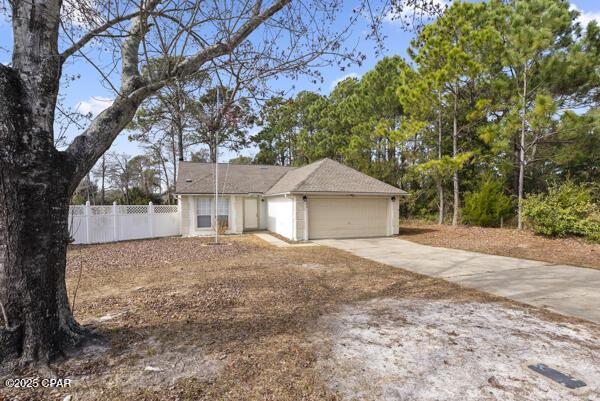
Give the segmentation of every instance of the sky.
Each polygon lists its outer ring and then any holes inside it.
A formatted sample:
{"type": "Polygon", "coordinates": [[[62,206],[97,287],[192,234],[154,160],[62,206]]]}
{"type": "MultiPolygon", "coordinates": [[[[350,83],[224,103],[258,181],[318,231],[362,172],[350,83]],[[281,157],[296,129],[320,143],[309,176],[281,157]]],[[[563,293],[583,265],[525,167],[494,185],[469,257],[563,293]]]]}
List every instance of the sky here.
{"type": "MultiPolygon", "coordinates": [[[[387,55],[399,55],[405,57],[407,49],[413,34],[402,29],[399,22],[388,19],[383,20],[382,33],[385,38],[385,52],[379,55],[375,54],[373,41],[359,40],[368,29],[368,20],[364,19],[354,26],[350,40],[352,44],[357,43],[358,49],[368,57],[361,66],[354,66],[342,72],[337,66],[325,67],[320,71],[324,79],[323,84],[313,85],[308,77],[301,77],[294,80],[284,77],[272,82],[274,88],[286,90],[290,96],[302,90],[311,90],[324,94],[328,94],[338,82],[348,77],[359,77],[376,64],[378,60],[387,55]]],[[[96,115],[111,103],[111,92],[102,85],[99,73],[90,65],[82,61],[64,68],[67,74],[80,75],[79,79],[73,81],[61,92],[64,96],[66,105],[73,107],[78,107],[79,111],[96,115]]],[[[581,12],[580,21],[585,25],[592,20],[600,21],[600,0],[577,0],[572,2],[572,7],[581,12]]],[[[4,18],[0,18],[0,63],[6,64],[10,62],[10,50],[12,46],[12,34],[10,23],[4,18]]],[[[123,132],[112,145],[111,150],[132,155],[139,154],[143,152],[135,142],[130,142],[127,138],[128,132],[123,132]]],[[[220,156],[223,161],[238,155],[225,150],[220,156]]],[[[253,156],[256,152],[256,148],[250,148],[241,152],[242,155],[253,156]]],[[[348,15],[340,15],[341,22],[347,20],[348,15]]],[[[70,134],[75,135],[75,130],[70,134]]]]}

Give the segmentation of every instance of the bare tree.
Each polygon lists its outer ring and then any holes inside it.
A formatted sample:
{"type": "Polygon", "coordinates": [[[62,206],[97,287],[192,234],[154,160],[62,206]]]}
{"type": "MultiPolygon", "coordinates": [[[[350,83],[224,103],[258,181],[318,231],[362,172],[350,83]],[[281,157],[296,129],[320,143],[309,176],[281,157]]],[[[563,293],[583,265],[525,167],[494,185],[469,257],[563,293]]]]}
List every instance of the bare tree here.
{"type": "Polygon", "coordinates": [[[105,204],[106,192],[106,182],[107,168],[106,153],[102,155],[102,156],[92,171],[95,178],[97,180],[100,182],[100,204],[103,205],[105,204]]]}
{"type": "Polygon", "coordinates": [[[69,201],[78,184],[107,150],[120,132],[129,124],[143,101],[177,79],[184,80],[196,73],[211,71],[226,63],[249,65],[257,83],[279,74],[317,74],[315,68],[338,59],[341,65],[362,60],[362,56],[342,46],[353,22],[364,16],[364,7],[357,7],[347,24],[336,23],[335,19],[343,4],[340,0],[290,0],[214,2],[183,0],[127,0],[118,2],[98,0],[8,0],[13,32],[12,61],[10,66],[0,65],[0,302],[5,310],[6,329],[0,330],[0,361],[17,361],[21,364],[45,363],[68,348],[80,344],[92,334],[74,320],[68,300],[65,281],[66,250],[69,241],[68,220],[69,201]],[[72,62],[89,62],[102,78],[102,84],[114,92],[114,102],[97,116],[62,151],[56,148],[54,127],[63,70],[72,62]],[[92,53],[88,48],[91,43],[99,44],[92,53]]]}
{"type": "Polygon", "coordinates": [[[193,144],[202,144],[208,147],[210,161],[214,163],[217,158],[218,147],[224,147],[231,151],[239,151],[248,145],[249,141],[247,131],[254,125],[255,117],[249,99],[240,95],[238,87],[232,88],[220,84],[212,88],[193,102],[196,119],[195,130],[191,136],[193,144]]]}
{"type": "Polygon", "coordinates": [[[129,196],[130,189],[133,185],[133,173],[130,167],[130,156],[126,154],[121,154],[114,152],[112,152],[107,155],[107,175],[112,188],[116,190],[120,193],[126,204],[130,203],[129,196]]]}
{"type": "Polygon", "coordinates": [[[186,81],[177,78],[145,101],[138,110],[130,127],[133,131],[129,138],[138,142],[151,154],[162,168],[162,174],[169,196],[173,188],[171,184],[175,182],[177,175],[177,163],[184,160],[186,151],[192,145],[190,136],[196,119],[191,102],[193,92],[203,85],[205,74],[196,74],[186,81]]]}

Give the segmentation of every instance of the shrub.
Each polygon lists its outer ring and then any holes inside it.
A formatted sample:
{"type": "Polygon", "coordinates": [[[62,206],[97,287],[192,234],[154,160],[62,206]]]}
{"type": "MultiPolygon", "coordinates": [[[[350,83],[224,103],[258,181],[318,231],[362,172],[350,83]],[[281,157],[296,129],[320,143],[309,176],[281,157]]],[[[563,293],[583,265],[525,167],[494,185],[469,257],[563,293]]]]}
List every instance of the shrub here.
{"type": "Polygon", "coordinates": [[[508,217],[511,213],[513,209],[513,203],[510,197],[504,194],[501,182],[490,178],[482,182],[477,191],[471,192],[465,194],[465,205],[462,211],[463,219],[464,223],[488,227],[499,226],[502,218],[508,217]]]}
{"type": "Polygon", "coordinates": [[[571,182],[567,182],[559,186],[550,187],[547,194],[533,195],[524,200],[523,209],[523,214],[527,222],[535,233],[551,236],[561,237],[570,235],[581,236],[591,241],[600,242],[600,209],[593,201],[591,190],[571,182]]]}

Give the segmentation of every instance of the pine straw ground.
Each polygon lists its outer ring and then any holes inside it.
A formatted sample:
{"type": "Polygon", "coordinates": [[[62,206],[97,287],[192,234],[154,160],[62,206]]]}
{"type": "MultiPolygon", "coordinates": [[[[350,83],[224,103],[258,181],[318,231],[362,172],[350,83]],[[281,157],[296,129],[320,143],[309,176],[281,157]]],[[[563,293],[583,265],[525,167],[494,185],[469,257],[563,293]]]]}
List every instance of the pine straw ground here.
{"type": "MultiPolygon", "coordinates": [[[[323,361],[330,360],[331,345],[321,323],[323,317],[349,307],[380,299],[387,299],[418,304],[437,302],[443,305],[466,303],[471,305],[490,304],[509,310],[526,311],[546,321],[577,325],[578,329],[597,330],[592,325],[516,304],[440,280],[381,265],[327,247],[274,249],[253,236],[226,237],[227,245],[216,246],[206,245],[209,240],[194,238],[171,238],[89,246],[73,246],[68,253],[68,286],[71,294],[82,268],[81,280],[75,303],[75,317],[84,324],[95,326],[110,342],[109,348],[90,348],[84,353],[52,366],[58,376],[71,378],[74,385],[70,389],[0,390],[0,399],[17,400],[61,400],[69,394],[73,400],[335,400],[344,397],[326,378],[323,361]]],[[[32,376],[33,372],[20,372],[20,376],[32,376]]]]}
{"type": "Polygon", "coordinates": [[[557,264],[566,264],[600,269],[600,244],[591,243],[579,238],[572,237],[566,238],[550,238],[534,234],[526,230],[520,231],[509,228],[487,228],[472,226],[464,226],[438,225],[415,220],[402,220],[400,224],[400,238],[426,245],[467,250],[497,255],[544,261],[557,264]]]}

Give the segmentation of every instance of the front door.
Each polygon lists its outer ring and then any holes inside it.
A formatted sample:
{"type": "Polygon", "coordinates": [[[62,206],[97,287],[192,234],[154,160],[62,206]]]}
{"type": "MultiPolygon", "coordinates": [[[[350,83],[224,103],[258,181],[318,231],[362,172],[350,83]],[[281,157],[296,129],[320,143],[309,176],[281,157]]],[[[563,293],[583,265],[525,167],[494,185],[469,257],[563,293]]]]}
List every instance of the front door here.
{"type": "Polygon", "coordinates": [[[244,198],[244,230],[249,230],[258,229],[258,198],[244,198]]]}

